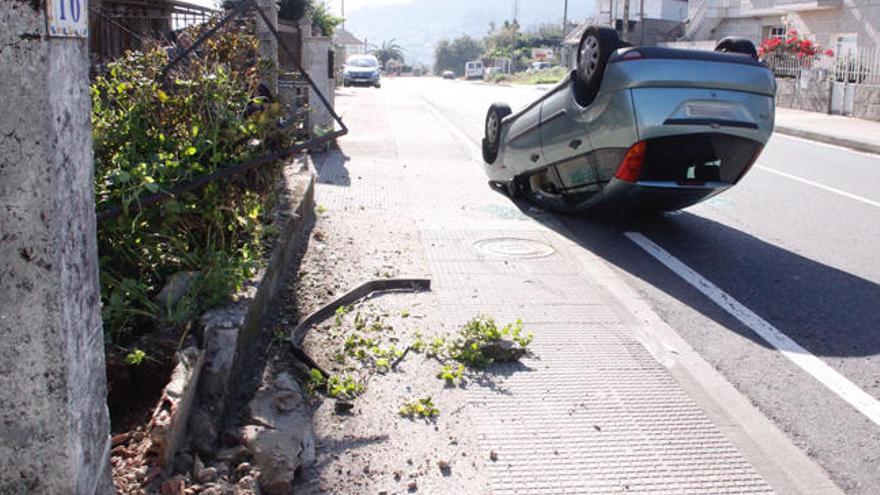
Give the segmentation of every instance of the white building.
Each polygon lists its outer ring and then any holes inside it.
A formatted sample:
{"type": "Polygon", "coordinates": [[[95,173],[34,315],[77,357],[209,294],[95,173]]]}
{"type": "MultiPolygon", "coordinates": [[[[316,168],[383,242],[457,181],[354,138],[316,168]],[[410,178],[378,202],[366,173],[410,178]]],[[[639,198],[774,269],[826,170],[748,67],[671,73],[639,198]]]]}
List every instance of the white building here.
{"type": "Polygon", "coordinates": [[[367,50],[366,43],[360,40],[351,33],[343,28],[339,27],[335,31],[333,43],[341,52],[340,60],[345,60],[352,55],[366,54],[367,50]]]}
{"type": "Polygon", "coordinates": [[[802,36],[839,53],[860,49],[880,47],[880,3],[876,0],[699,0],[689,2],[689,19],[685,37],[689,40],[717,40],[727,36],[742,36],[758,43],[765,39],[784,36],[787,28],[794,28],[802,36]]]}

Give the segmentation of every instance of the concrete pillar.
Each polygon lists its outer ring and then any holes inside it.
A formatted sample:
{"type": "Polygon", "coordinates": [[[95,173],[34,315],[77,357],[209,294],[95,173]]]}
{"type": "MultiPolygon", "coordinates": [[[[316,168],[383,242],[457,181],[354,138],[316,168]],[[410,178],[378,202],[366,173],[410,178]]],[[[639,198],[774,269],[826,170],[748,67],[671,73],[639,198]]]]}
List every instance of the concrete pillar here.
{"type": "MultiPolygon", "coordinates": [[[[261,59],[269,67],[264,67],[261,76],[264,84],[271,89],[273,95],[277,95],[278,53],[279,46],[277,39],[270,29],[262,19],[258,19],[256,27],[256,31],[259,42],[259,55],[261,59]]],[[[278,11],[277,0],[256,0],[257,5],[265,14],[272,24],[272,26],[277,32],[278,24],[278,11]]]]}
{"type": "Polygon", "coordinates": [[[44,0],[3,0],[0,4],[0,218],[0,494],[112,494],[109,467],[109,427],[98,276],[88,73],[87,39],[48,38],[44,0]]]}

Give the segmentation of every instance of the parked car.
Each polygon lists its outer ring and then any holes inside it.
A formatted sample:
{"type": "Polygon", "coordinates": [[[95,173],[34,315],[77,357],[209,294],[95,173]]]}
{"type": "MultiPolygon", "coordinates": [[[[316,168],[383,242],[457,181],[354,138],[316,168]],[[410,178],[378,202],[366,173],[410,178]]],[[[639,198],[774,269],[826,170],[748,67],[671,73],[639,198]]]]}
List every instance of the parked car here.
{"type": "Polygon", "coordinates": [[[473,61],[471,62],[467,62],[465,68],[465,78],[469,80],[472,79],[484,79],[484,70],[483,65],[481,61],[473,61]]]}
{"type": "Polygon", "coordinates": [[[491,76],[493,74],[503,73],[504,72],[502,68],[500,67],[491,67],[486,69],[485,70],[485,77],[491,76]]]}
{"type": "Polygon", "coordinates": [[[551,68],[552,64],[550,62],[542,61],[537,62],[533,62],[527,72],[531,73],[551,68]]]}
{"type": "Polygon", "coordinates": [[[775,78],[763,62],[758,61],[754,45],[742,38],[727,38],[718,43],[715,52],[632,46],[622,42],[614,29],[593,26],[586,30],[580,42],[577,67],[553,89],[515,114],[507,104],[494,103],[486,114],[483,156],[491,186],[514,197],[522,196],[553,211],[574,212],[601,209],[617,211],[638,210],[676,210],[703,201],[735,185],[747,174],[774,130],[775,78]]]}
{"type": "Polygon", "coordinates": [[[343,86],[359,85],[372,86],[377,88],[381,87],[381,71],[379,61],[375,56],[369,55],[352,55],[346,61],[343,68],[343,86]]]}
{"type": "Polygon", "coordinates": [[[442,78],[445,79],[455,79],[456,77],[455,73],[453,71],[447,70],[442,73],[442,78]]]}

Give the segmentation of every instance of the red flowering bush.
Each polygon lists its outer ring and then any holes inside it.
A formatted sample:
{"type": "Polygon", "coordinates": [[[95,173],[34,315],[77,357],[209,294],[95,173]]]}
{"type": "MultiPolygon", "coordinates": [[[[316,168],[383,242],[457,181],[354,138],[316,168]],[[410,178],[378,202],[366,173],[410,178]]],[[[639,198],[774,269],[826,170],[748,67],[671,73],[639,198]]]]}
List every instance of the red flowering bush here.
{"type": "Polygon", "coordinates": [[[784,38],[772,38],[764,40],[758,50],[759,57],[763,57],[771,55],[783,55],[794,56],[798,58],[813,57],[821,55],[834,56],[833,50],[828,49],[823,51],[819,45],[808,39],[802,38],[795,29],[789,29],[784,38]]]}

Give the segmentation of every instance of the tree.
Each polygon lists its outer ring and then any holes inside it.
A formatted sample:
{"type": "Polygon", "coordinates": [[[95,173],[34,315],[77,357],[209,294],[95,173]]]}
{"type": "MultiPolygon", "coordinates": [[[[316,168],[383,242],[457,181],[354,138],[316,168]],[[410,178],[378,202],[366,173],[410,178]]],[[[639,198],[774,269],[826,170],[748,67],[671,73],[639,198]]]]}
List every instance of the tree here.
{"type": "Polygon", "coordinates": [[[379,46],[374,49],[372,53],[382,64],[384,67],[390,60],[396,60],[403,63],[405,61],[403,49],[397,44],[395,39],[392,38],[391,40],[385,41],[379,46]]]}
{"type": "Polygon", "coordinates": [[[280,8],[278,14],[279,19],[295,22],[298,22],[308,10],[312,9],[312,4],[311,0],[279,0],[279,6],[280,8]]]}
{"type": "Polygon", "coordinates": [[[483,54],[483,46],[481,42],[469,36],[465,35],[450,42],[449,40],[441,40],[437,45],[435,49],[435,63],[434,70],[438,75],[447,70],[453,71],[458,75],[463,75],[465,64],[470,61],[476,60],[483,54]]]}

